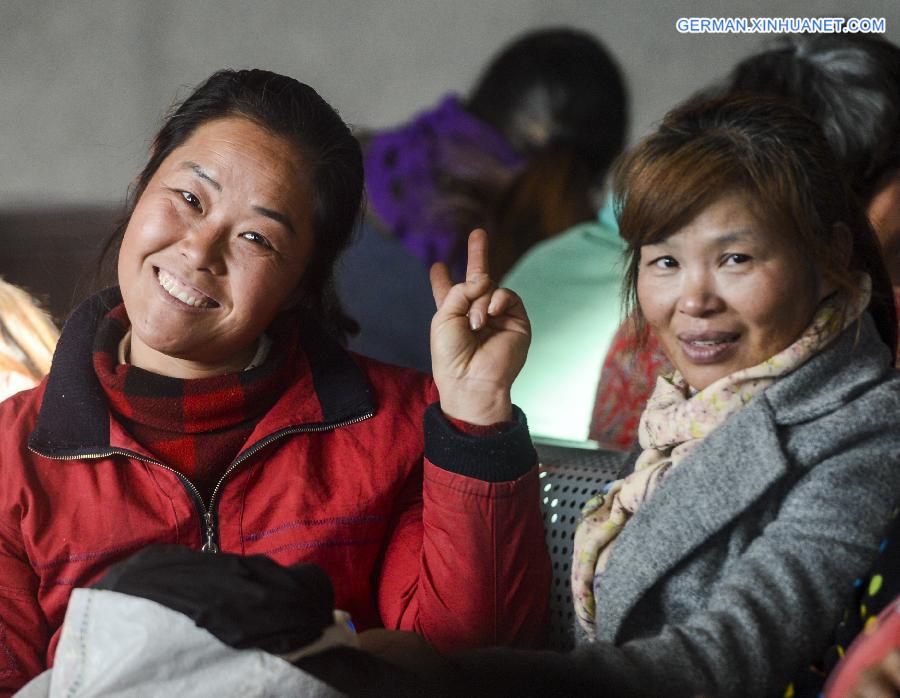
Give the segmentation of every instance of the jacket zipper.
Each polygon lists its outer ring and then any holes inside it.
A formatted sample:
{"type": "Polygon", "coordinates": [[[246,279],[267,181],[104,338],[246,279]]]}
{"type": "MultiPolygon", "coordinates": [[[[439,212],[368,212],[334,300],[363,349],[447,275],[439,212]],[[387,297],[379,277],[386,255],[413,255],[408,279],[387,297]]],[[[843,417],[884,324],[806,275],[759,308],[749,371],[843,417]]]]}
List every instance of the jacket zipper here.
{"type": "Polygon", "coordinates": [[[280,430],[257,442],[238,457],[225,471],[212,492],[208,509],[204,515],[206,526],[206,542],[201,550],[205,552],[215,553],[219,552],[215,523],[215,511],[216,499],[223,483],[227,477],[234,469],[248,458],[277,440],[291,434],[302,433],[322,432],[344,427],[364,421],[374,416],[374,412],[369,412],[361,416],[335,424],[291,427],[280,430]]]}
{"type": "Polygon", "coordinates": [[[158,466],[175,474],[193,499],[201,520],[201,537],[204,542],[200,550],[209,553],[219,553],[217,538],[216,522],[214,518],[216,498],[224,481],[234,469],[248,458],[280,438],[291,434],[319,432],[340,428],[364,421],[374,416],[374,412],[369,412],[364,415],[346,421],[325,425],[288,427],[272,434],[256,443],[240,455],[226,470],[217,483],[210,498],[209,507],[205,505],[198,489],[188,478],[173,468],[157,460],[145,457],[130,451],[119,449],[112,449],[102,453],[73,456],[52,456],[41,453],[29,447],[32,452],[39,456],[53,460],[73,460],[105,458],[114,455],[120,455],[158,466]]]}

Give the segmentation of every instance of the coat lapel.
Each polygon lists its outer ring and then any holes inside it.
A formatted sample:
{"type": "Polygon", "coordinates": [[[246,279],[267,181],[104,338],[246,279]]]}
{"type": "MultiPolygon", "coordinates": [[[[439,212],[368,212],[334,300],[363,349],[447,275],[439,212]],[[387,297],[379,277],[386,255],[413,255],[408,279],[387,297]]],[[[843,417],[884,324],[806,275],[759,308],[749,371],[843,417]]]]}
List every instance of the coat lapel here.
{"type": "Polygon", "coordinates": [[[789,466],[779,445],[773,416],[765,396],[760,396],[706,438],[678,467],[670,472],[664,486],[634,515],[617,540],[603,579],[603,590],[597,604],[597,638],[613,642],[629,612],[646,592],[682,560],[759,499],[773,483],[785,475],[789,466]],[[722,461],[723,454],[727,454],[729,461],[722,461]]]}

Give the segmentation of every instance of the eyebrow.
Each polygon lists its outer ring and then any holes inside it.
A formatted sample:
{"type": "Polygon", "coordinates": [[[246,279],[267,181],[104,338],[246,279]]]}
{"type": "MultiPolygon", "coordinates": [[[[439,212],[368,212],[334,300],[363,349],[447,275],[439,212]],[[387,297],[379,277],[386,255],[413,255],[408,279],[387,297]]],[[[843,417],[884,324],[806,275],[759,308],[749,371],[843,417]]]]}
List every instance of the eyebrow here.
{"type": "Polygon", "coordinates": [[[285,226],[292,234],[296,235],[296,232],[291,222],[287,216],[279,212],[260,206],[252,206],[252,209],[262,215],[278,222],[285,226]]]}
{"type": "MultiPolygon", "coordinates": [[[[752,236],[752,230],[743,228],[728,232],[714,239],[713,244],[720,246],[726,246],[745,239],[752,236]]],[[[671,244],[670,241],[674,235],[674,234],[655,242],[645,244],[652,245],[671,244]]]]}
{"type": "Polygon", "coordinates": [[[202,179],[207,181],[218,191],[222,190],[222,185],[211,176],[198,164],[190,161],[182,162],[182,168],[189,169],[202,179]]]}
{"type": "Polygon", "coordinates": [[[751,236],[751,231],[748,229],[739,229],[727,233],[715,239],[715,244],[722,246],[726,246],[736,242],[741,241],[751,236]]]}

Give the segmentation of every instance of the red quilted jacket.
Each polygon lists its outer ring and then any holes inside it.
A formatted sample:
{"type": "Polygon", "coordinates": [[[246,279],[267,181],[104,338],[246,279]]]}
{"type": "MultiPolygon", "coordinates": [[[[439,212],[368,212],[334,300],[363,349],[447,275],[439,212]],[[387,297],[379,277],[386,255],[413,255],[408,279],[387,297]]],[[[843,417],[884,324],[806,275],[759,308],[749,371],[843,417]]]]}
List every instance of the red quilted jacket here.
{"type": "Polygon", "coordinates": [[[457,431],[441,414],[433,381],[423,375],[354,356],[321,337],[301,342],[307,367],[260,422],[218,486],[210,503],[204,503],[184,478],[148,454],[110,415],[90,360],[95,324],[115,299],[96,296],[81,307],[65,327],[49,378],[39,387],[0,403],[0,696],[12,691],[51,664],[71,589],[92,584],[111,565],[153,541],[268,556],[281,563],[314,562],[326,569],[334,583],[337,607],[350,611],[359,630],[375,626],[416,630],[441,650],[492,644],[536,645],[543,633],[550,575],[540,514],[535,454],[520,413],[519,424],[501,435],[476,438],[457,431]]]}

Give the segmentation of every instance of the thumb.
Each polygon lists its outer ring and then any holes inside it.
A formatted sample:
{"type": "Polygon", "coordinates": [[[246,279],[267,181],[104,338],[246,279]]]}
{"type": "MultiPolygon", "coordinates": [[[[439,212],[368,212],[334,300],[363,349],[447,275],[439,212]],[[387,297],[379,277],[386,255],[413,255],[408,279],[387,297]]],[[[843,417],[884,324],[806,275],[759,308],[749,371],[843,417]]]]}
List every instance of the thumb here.
{"type": "Polygon", "coordinates": [[[438,315],[445,315],[466,316],[474,302],[488,294],[492,286],[492,280],[486,276],[482,276],[474,280],[453,285],[445,294],[438,309],[438,315]]]}

